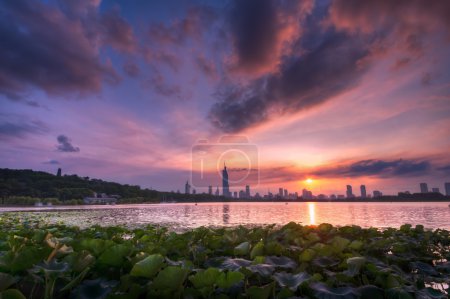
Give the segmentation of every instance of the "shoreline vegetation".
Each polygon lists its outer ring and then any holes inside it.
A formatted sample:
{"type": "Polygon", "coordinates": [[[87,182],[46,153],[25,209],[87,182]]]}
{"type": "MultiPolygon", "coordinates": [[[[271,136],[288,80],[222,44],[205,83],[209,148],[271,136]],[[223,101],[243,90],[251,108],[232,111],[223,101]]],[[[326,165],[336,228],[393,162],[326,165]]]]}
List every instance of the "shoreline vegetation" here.
{"type": "Polygon", "coordinates": [[[450,202],[450,196],[445,196],[439,193],[415,194],[400,193],[396,196],[384,196],[377,198],[352,198],[331,200],[323,199],[304,200],[300,198],[294,200],[280,199],[264,199],[260,198],[242,199],[227,198],[222,196],[212,196],[208,194],[186,194],[175,192],[164,192],[148,189],[143,189],[139,186],[115,183],[87,177],[80,177],[76,175],[65,175],[59,176],[40,171],[26,170],[0,169],[0,206],[33,206],[38,203],[56,205],[77,205],[84,204],[83,198],[91,196],[95,193],[112,195],[117,197],[116,204],[161,203],[184,202],[188,203],[215,202],[450,202]]]}
{"type": "Polygon", "coordinates": [[[329,224],[306,226],[292,222],[281,227],[272,225],[249,227],[218,228],[202,227],[177,233],[165,227],[149,225],[133,229],[116,226],[105,227],[93,226],[85,229],[61,224],[47,224],[37,218],[20,219],[10,215],[0,215],[0,298],[92,298],[128,298],[132,299],[149,298],[293,298],[448,298],[450,273],[450,232],[442,229],[429,230],[420,225],[413,227],[407,224],[397,228],[380,229],[355,226],[336,227],[329,224]]]}

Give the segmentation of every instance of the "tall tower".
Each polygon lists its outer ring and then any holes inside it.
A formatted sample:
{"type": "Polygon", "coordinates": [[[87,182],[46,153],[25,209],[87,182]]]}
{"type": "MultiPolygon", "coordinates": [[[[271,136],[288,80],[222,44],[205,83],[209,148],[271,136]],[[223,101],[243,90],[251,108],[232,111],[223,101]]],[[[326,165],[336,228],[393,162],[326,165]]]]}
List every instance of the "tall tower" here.
{"type": "Polygon", "coordinates": [[[252,197],[250,195],[250,186],[248,185],[246,185],[246,197],[248,198],[252,197]]]}
{"type": "Polygon", "coordinates": [[[428,193],[428,187],[427,183],[420,183],[420,187],[421,193],[428,193]]]}
{"type": "Polygon", "coordinates": [[[212,195],[213,191],[212,193],[212,187],[210,184],[208,187],[208,194],[211,195],[212,195]]]}
{"type": "Polygon", "coordinates": [[[185,185],[185,194],[190,194],[190,189],[191,187],[188,181],[187,181],[185,185]]]}
{"type": "Polygon", "coordinates": [[[58,168],[57,175],[59,178],[61,175],[61,168],[58,168]]]}
{"type": "Polygon", "coordinates": [[[360,187],[361,193],[361,198],[366,198],[367,196],[366,190],[366,186],[365,185],[361,185],[360,187]]]}
{"type": "Polygon", "coordinates": [[[352,191],[352,187],[351,185],[347,185],[346,188],[347,188],[346,192],[347,198],[353,198],[354,196],[352,191]]]}
{"type": "Polygon", "coordinates": [[[223,192],[223,196],[228,197],[230,196],[229,185],[228,178],[228,174],[225,163],[224,164],[224,168],[222,172],[222,182],[223,192]]]}
{"type": "Polygon", "coordinates": [[[446,182],[445,185],[445,192],[446,196],[450,196],[450,182],[446,182]]]}

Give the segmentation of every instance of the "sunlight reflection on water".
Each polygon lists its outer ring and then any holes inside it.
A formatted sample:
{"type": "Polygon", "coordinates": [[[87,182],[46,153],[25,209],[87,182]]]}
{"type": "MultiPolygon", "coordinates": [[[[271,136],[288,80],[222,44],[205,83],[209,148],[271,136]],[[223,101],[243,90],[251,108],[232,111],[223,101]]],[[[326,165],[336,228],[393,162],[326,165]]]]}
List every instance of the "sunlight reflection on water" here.
{"type": "Polygon", "coordinates": [[[281,202],[259,203],[243,203],[200,203],[196,205],[192,203],[132,205],[54,207],[50,208],[42,207],[20,208],[0,208],[0,213],[11,212],[22,217],[32,216],[53,223],[58,222],[85,227],[96,224],[103,225],[124,225],[132,227],[150,224],[157,224],[172,227],[176,229],[190,228],[202,226],[223,226],[277,224],[281,225],[293,221],[307,225],[311,224],[330,223],[334,225],[342,225],[355,224],[364,227],[397,227],[408,222],[413,225],[421,224],[428,228],[437,228],[450,229],[450,209],[447,203],[440,202],[414,203],[331,203],[327,202],[317,203],[287,203],[281,202]]]}

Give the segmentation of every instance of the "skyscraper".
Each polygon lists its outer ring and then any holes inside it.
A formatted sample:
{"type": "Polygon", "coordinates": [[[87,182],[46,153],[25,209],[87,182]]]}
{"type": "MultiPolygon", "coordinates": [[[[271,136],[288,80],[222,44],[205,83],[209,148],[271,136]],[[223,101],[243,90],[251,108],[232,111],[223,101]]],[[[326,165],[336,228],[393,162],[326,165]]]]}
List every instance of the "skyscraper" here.
{"type": "Polygon", "coordinates": [[[436,188],[432,188],[432,192],[435,193],[440,193],[440,192],[439,188],[435,187],[436,188]]]}
{"type": "Polygon", "coordinates": [[[346,188],[347,188],[346,193],[347,198],[353,198],[354,196],[352,191],[352,187],[351,185],[347,185],[346,188]]]}
{"type": "Polygon", "coordinates": [[[190,189],[191,187],[188,181],[187,181],[185,185],[185,194],[190,194],[190,189]]]}
{"type": "Polygon", "coordinates": [[[283,188],[279,188],[279,196],[282,197],[283,197],[283,188]]]}
{"type": "Polygon", "coordinates": [[[360,187],[361,193],[361,198],[366,198],[367,196],[366,190],[366,186],[365,185],[361,185],[360,187]]]}
{"type": "Polygon", "coordinates": [[[450,182],[446,182],[445,185],[445,192],[446,196],[450,196],[450,182]]]}
{"type": "Polygon", "coordinates": [[[228,174],[225,163],[224,166],[224,168],[222,172],[222,176],[223,192],[223,196],[228,197],[230,197],[229,185],[228,178],[228,174]]]}
{"type": "Polygon", "coordinates": [[[215,196],[219,196],[220,194],[218,186],[217,187],[215,192],[215,196]]]}
{"type": "Polygon", "coordinates": [[[284,189],[284,198],[288,198],[288,190],[286,189],[284,189]]]}
{"type": "Polygon", "coordinates": [[[373,197],[376,198],[381,197],[382,196],[382,192],[378,191],[379,190],[374,190],[373,193],[373,197]]]}
{"type": "Polygon", "coordinates": [[[246,197],[249,198],[251,197],[250,192],[250,186],[248,185],[246,185],[246,197]]]}
{"type": "Polygon", "coordinates": [[[59,178],[61,175],[61,168],[58,168],[57,175],[59,178]]]}
{"type": "Polygon", "coordinates": [[[428,187],[427,183],[420,183],[420,189],[421,193],[428,193],[428,187]]]}
{"type": "Polygon", "coordinates": [[[211,195],[212,195],[212,187],[210,184],[208,187],[208,194],[211,195]]]}

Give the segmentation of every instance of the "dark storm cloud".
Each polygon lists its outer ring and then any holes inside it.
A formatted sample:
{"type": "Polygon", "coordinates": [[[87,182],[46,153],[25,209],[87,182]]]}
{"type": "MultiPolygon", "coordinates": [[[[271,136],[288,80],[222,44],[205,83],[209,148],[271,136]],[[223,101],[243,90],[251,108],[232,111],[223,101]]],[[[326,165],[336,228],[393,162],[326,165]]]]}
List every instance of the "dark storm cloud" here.
{"type": "Polygon", "coordinates": [[[67,136],[63,135],[59,135],[57,138],[59,145],[57,145],[57,150],[61,152],[79,152],[80,150],[79,148],[72,145],[71,141],[67,136]]]}
{"type": "Polygon", "coordinates": [[[108,45],[122,52],[132,52],[135,48],[135,40],[131,28],[124,19],[119,16],[117,11],[105,12],[102,16],[97,13],[95,1],[83,1],[76,5],[77,9],[71,10],[72,4],[61,10],[56,6],[34,1],[18,0],[16,1],[5,1],[0,4],[0,36],[2,41],[0,48],[0,93],[9,98],[17,100],[27,95],[30,88],[36,88],[41,89],[48,93],[64,95],[68,92],[82,93],[87,92],[96,92],[100,90],[103,82],[117,83],[119,78],[110,63],[102,63],[98,52],[100,46],[108,45]]]}
{"type": "Polygon", "coordinates": [[[373,176],[382,177],[396,177],[400,176],[404,177],[419,176],[427,174],[432,170],[431,162],[426,160],[409,160],[401,159],[388,161],[386,160],[377,160],[372,159],[366,160],[358,161],[348,165],[343,165],[333,168],[325,168],[314,172],[315,175],[327,177],[336,177],[340,176],[347,177],[373,176]]]}
{"type": "Polygon", "coordinates": [[[218,94],[218,101],[212,108],[209,116],[214,126],[226,132],[235,132],[263,122],[270,118],[287,112],[291,112],[315,106],[342,92],[347,90],[355,85],[361,75],[366,69],[364,64],[359,62],[369,53],[363,43],[344,34],[329,32],[318,45],[299,57],[293,57],[285,62],[276,74],[270,74],[251,82],[248,86],[242,87],[233,86],[218,94]]]}
{"type": "Polygon", "coordinates": [[[0,122],[0,140],[3,140],[13,138],[23,138],[30,134],[42,134],[48,131],[47,126],[43,123],[39,121],[30,121],[14,120],[8,119],[0,122]]]}
{"type": "Polygon", "coordinates": [[[277,28],[277,12],[274,1],[270,0],[250,0],[248,1],[234,1],[234,6],[231,11],[230,20],[236,50],[238,58],[238,64],[241,68],[246,69],[258,68],[262,64],[264,64],[273,59],[276,40],[277,28]]]}

